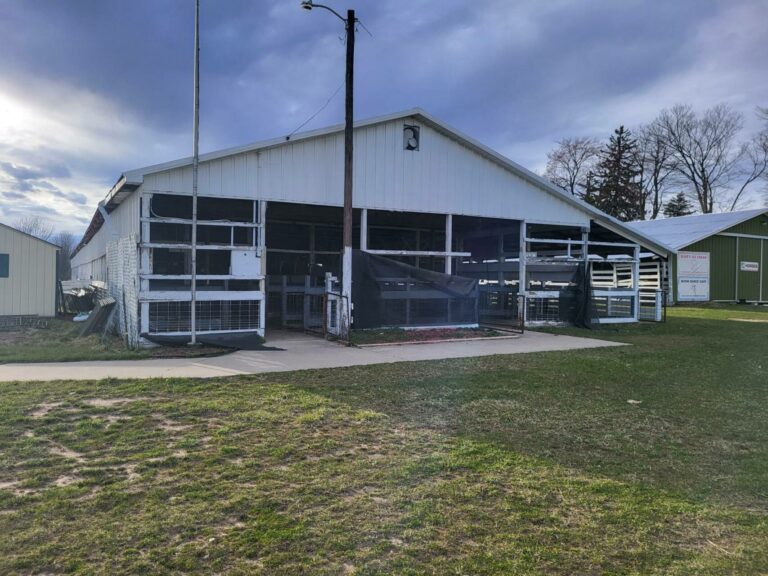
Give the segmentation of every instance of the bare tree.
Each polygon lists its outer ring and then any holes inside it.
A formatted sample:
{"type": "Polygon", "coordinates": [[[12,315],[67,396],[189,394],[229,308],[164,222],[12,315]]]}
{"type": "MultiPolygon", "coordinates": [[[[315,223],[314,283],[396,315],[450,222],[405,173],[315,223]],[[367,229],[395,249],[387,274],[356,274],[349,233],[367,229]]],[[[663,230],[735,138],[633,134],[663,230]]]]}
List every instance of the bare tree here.
{"type": "Polygon", "coordinates": [[[598,141],[593,138],[577,137],[575,138],[563,138],[557,142],[557,147],[547,154],[548,160],[544,177],[573,195],[583,196],[586,190],[588,175],[598,160],[600,149],[598,141]]]}
{"type": "MultiPolygon", "coordinates": [[[[760,134],[762,134],[762,143],[764,147],[768,141],[768,107],[757,107],[756,113],[764,122],[764,126],[760,134]]],[[[767,183],[765,188],[764,197],[764,203],[767,208],[768,206],[768,169],[763,173],[762,177],[767,183]]]]}
{"type": "Polygon", "coordinates": [[[637,162],[639,169],[639,177],[642,188],[642,213],[650,219],[656,219],[662,211],[664,204],[664,196],[675,183],[674,177],[677,167],[677,162],[670,147],[665,140],[663,128],[657,119],[649,124],[640,127],[637,131],[637,162]]]}
{"type": "Polygon", "coordinates": [[[751,141],[743,145],[740,153],[742,158],[742,183],[736,192],[730,206],[731,211],[735,210],[738,203],[747,187],[759,179],[768,176],[768,126],[759,133],[755,135],[751,141]]]}
{"type": "Polygon", "coordinates": [[[59,273],[61,280],[69,280],[71,277],[71,260],[78,241],[73,233],[66,231],[61,231],[54,236],[52,241],[60,247],[59,255],[60,261],[59,273]]]}
{"type": "Polygon", "coordinates": [[[27,216],[20,218],[14,223],[14,227],[20,231],[31,235],[46,241],[50,240],[54,234],[54,229],[50,222],[40,216],[34,215],[36,216],[27,216]]]}
{"type": "Polygon", "coordinates": [[[678,105],[662,112],[657,120],[665,143],[670,149],[676,163],[675,170],[691,185],[694,197],[703,213],[711,213],[717,207],[729,207],[733,210],[747,187],[766,170],[760,168],[759,157],[755,157],[754,169],[744,168],[751,163],[749,146],[738,145],[736,140],[743,124],[742,115],[726,104],[719,104],[698,116],[689,105],[678,105]],[[735,188],[736,192],[730,197],[726,196],[735,188]]]}

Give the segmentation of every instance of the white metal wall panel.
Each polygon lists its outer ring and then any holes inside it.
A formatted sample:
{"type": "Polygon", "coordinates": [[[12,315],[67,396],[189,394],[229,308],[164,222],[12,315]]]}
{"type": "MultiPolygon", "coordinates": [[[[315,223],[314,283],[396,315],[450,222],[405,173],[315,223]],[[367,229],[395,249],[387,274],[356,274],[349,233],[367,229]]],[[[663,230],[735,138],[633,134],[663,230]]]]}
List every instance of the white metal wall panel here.
{"type": "MultiPolygon", "coordinates": [[[[402,136],[403,125],[411,121],[401,119],[355,129],[354,201],[355,207],[388,210],[457,214],[525,220],[533,222],[588,226],[590,218],[588,214],[511,172],[507,169],[426,125],[421,124],[419,151],[404,151],[402,136]]],[[[343,133],[337,133],[200,163],[199,194],[204,195],[257,198],[287,202],[342,206],[343,200],[343,133]]],[[[143,189],[154,192],[191,193],[191,166],[145,175],[143,189]]]]}
{"type": "Polygon", "coordinates": [[[110,241],[130,235],[139,235],[139,217],[140,193],[137,189],[131,194],[109,215],[116,234],[113,238],[112,231],[107,225],[103,225],[89,242],[72,258],[72,279],[106,281],[106,259],[107,245],[110,241]]]}
{"type": "Polygon", "coordinates": [[[57,249],[51,245],[4,226],[0,226],[0,253],[9,254],[9,278],[0,278],[0,315],[32,315],[51,316],[55,315],[56,269],[56,257],[57,249]]]}

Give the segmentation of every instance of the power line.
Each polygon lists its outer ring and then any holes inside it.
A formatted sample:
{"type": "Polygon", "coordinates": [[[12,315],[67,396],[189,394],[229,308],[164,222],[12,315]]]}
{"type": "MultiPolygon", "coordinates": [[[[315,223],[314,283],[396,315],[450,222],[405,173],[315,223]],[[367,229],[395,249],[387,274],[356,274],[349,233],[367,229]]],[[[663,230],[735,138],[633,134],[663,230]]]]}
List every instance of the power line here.
{"type": "Polygon", "coordinates": [[[337,88],[324,104],[313,114],[305,121],[290,133],[286,136],[286,140],[290,140],[291,137],[310,122],[327,107],[334,98],[339,92],[346,82],[343,79],[341,83],[337,88]]]}

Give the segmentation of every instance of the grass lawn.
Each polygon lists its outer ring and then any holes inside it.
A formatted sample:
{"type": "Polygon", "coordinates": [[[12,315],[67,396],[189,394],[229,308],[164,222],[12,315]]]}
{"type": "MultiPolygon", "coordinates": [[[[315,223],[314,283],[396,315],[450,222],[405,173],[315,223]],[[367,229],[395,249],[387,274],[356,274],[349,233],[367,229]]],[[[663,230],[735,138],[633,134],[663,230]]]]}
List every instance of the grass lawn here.
{"type": "Polygon", "coordinates": [[[0,384],[0,573],[280,574],[768,574],[768,323],[731,320],[768,320],[766,310],[732,307],[672,309],[668,322],[602,330],[592,335],[633,343],[626,347],[361,367],[222,379],[0,384]]]}
{"type": "Polygon", "coordinates": [[[99,335],[92,335],[85,337],[79,337],[79,332],[82,326],[67,319],[56,318],[50,320],[47,328],[36,328],[26,327],[12,331],[4,330],[0,331],[0,363],[57,362],[88,360],[124,360],[150,358],[204,356],[218,355],[227,352],[221,348],[199,347],[195,348],[177,347],[160,347],[148,349],[132,350],[127,347],[122,340],[115,337],[103,342],[99,335]]]}

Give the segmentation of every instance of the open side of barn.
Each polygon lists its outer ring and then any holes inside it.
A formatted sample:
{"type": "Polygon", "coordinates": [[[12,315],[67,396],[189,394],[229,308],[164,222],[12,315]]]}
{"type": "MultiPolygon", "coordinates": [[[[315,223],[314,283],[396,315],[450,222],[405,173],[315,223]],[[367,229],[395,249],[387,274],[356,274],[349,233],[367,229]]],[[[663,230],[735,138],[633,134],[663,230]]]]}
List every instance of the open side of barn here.
{"type": "MultiPolygon", "coordinates": [[[[662,290],[661,263],[671,254],[667,247],[633,231],[422,111],[417,109],[356,123],[354,134],[354,248],[365,254],[400,263],[396,277],[380,275],[372,279],[384,324],[410,327],[476,324],[482,321],[560,321],[562,314],[561,292],[573,286],[577,271],[589,272],[594,289],[594,303],[601,321],[635,321],[640,315],[640,288],[662,290]],[[473,302],[460,302],[451,277],[476,280],[473,302]],[[656,278],[641,274],[641,255],[655,260],[656,278]]],[[[196,329],[203,333],[265,333],[267,326],[333,327],[334,286],[341,274],[343,179],[343,127],[338,126],[201,156],[199,173],[196,329]]],[[[99,207],[73,260],[73,277],[106,281],[124,307],[125,328],[147,337],[188,335],[191,327],[191,158],[124,173],[99,207]]],[[[353,288],[353,306],[358,310],[371,303],[353,288]]]]}

